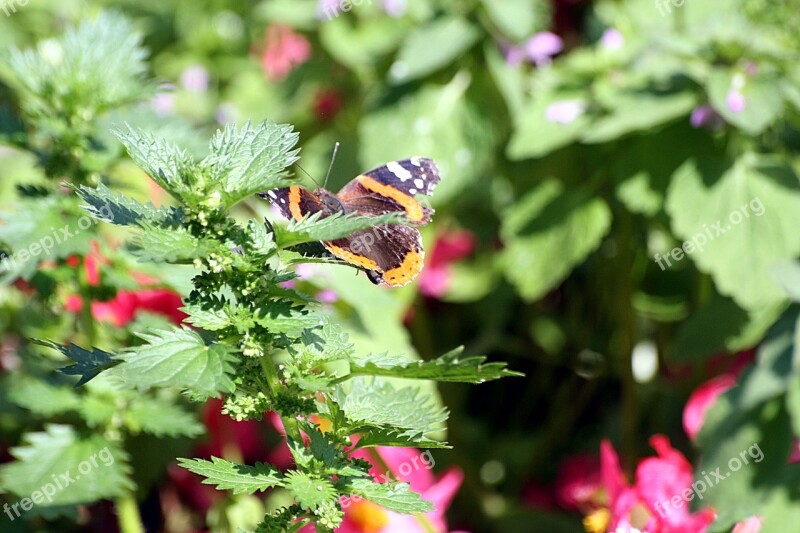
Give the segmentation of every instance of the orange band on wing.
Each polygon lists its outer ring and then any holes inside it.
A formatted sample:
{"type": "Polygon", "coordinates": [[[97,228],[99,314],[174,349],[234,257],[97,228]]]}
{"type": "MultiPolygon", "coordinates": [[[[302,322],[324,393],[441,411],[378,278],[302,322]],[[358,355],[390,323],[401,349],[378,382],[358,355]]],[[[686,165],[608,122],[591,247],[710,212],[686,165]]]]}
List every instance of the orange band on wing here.
{"type": "Polygon", "coordinates": [[[300,221],[303,217],[300,203],[301,199],[301,191],[299,187],[295,186],[290,186],[289,191],[289,209],[291,214],[295,220],[300,221]]]}
{"type": "Polygon", "coordinates": [[[424,219],[424,211],[420,204],[412,197],[393,187],[385,185],[370,177],[365,175],[360,175],[357,181],[367,190],[389,198],[395,201],[403,207],[409,220],[413,222],[417,222],[424,219]]]}
{"type": "Polygon", "coordinates": [[[371,270],[379,270],[377,263],[368,257],[362,256],[327,242],[323,242],[324,246],[333,254],[337,257],[349,263],[371,270]]]}
{"type": "Polygon", "coordinates": [[[406,284],[413,280],[422,269],[424,256],[424,252],[420,252],[413,250],[406,254],[400,266],[394,268],[386,271],[383,276],[384,281],[391,286],[401,286],[406,284]]]}

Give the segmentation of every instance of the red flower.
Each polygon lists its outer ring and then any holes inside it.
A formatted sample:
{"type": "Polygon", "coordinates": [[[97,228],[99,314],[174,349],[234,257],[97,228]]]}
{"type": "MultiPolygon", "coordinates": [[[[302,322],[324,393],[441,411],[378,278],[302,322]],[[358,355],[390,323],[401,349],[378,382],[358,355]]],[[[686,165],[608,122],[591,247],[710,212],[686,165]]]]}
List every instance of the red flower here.
{"type": "Polygon", "coordinates": [[[560,465],[556,480],[555,493],[558,504],[566,509],[579,511],[586,514],[598,507],[600,493],[602,489],[600,462],[596,456],[587,454],[578,454],[566,458],[560,465]]]}
{"type": "Polygon", "coordinates": [[[472,233],[466,230],[457,230],[442,233],[434,244],[430,259],[420,275],[420,291],[426,296],[436,298],[444,296],[448,291],[452,275],[452,264],[470,255],[475,247],[476,238],[472,233]]]}
{"type": "Polygon", "coordinates": [[[341,95],[337,91],[329,89],[318,91],[314,97],[313,108],[316,119],[322,122],[327,122],[333,120],[343,106],[344,102],[341,95]]]}
{"type": "Polygon", "coordinates": [[[301,34],[294,32],[291,27],[281,24],[273,24],[267,28],[264,49],[261,55],[262,69],[269,80],[276,82],[283,80],[293,69],[307,61],[310,57],[311,47],[309,41],[301,34]]]}
{"type": "Polygon", "coordinates": [[[588,531],[614,531],[618,529],[637,529],[643,533],[704,533],[713,521],[715,513],[711,508],[706,508],[695,514],[690,513],[687,493],[693,495],[691,486],[693,481],[692,466],[680,452],[672,448],[666,436],[654,435],[649,442],[659,455],[643,459],[636,468],[636,483],[629,486],[620,467],[618,456],[610,443],[605,439],[601,445],[601,472],[602,482],[607,494],[608,508],[596,511],[586,518],[584,523],[588,531]]]}
{"type": "MultiPolygon", "coordinates": [[[[165,316],[176,324],[180,324],[188,316],[178,309],[183,305],[180,295],[170,290],[164,289],[145,289],[136,291],[122,290],[112,299],[107,301],[93,301],[91,305],[93,317],[99,321],[109,322],[118,327],[123,327],[133,320],[139,311],[146,311],[165,316]]],[[[82,300],[80,296],[72,295],[66,299],[65,307],[68,311],[79,312],[82,308],[82,300]]]]}

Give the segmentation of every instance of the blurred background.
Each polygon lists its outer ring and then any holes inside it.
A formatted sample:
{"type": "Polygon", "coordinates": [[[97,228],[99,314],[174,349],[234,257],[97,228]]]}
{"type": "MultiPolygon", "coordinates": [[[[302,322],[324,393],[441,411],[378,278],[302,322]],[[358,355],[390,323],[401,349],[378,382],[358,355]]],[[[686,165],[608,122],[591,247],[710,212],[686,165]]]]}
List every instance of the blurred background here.
{"type": "MultiPolygon", "coordinates": [[[[107,183],[122,193],[160,205],[169,199],[128,157],[108,129],[125,122],[157,132],[199,156],[211,135],[221,124],[269,119],[294,124],[303,147],[296,178],[308,188],[324,178],[335,142],[342,144],[327,187],[335,191],[359,173],[388,161],[417,155],[436,159],[443,179],[431,201],[437,215],[424,232],[426,267],[414,284],[395,290],[374,289],[364,277],[337,266],[304,266],[298,286],[321,301],[362,350],[431,359],[459,345],[527,375],[474,386],[442,384],[438,392],[451,413],[446,437],[454,449],[431,452],[437,466],[415,482],[452,493],[442,500],[450,531],[604,532],[627,526],[650,532],[794,531],[800,521],[796,435],[800,428],[800,351],[795,351],[800,293],[800,158],[800,2],[793,0],[435,0],[93,1],[3,0],[0,9],[0,247],[7,256],[64,226],[64,216],[81,217],[77,197],[55,205],[37,201],[66,182],[107,183]],[[63,32],[97,16],[102,8],[128,19],[148,53],[138,60],[148,85],[132,87],[134,74],[118,67],[93,73],[124,97],[87,107],[59,96],[59,60],[74,44],[63,32]],[[756,443],[764,455],[666,516],[652,502],[669,498],[756,443]],[[37,46],[56,73],[24,81],[10,51],[37,46]]],[[[106,486],[34,508],[19,519],[0,514],[0,531],[117,531],[117,514],[138,511],[148,531],[231,531],[252,526],[283,497],[220,493],[174,465],[175,456],[218,457],[286,466],[291,460],[271,420],[236,422],[220,413],[221,401],[198,405],[165,391],[177,411],[160,413],[147,398],[119,397],[101,383],[74,390],[75,378],[55,373],[65,359],[30,342],[33,338],[122,347],[140,342],[131,332],[183,319],[180,300],[189,291],[192,268],[141,264],[126,250],[123,230],[92,224],[78,237],[0,278],[0,502],[13,503],[32,492],[26,481],[40,466],[64,457],[64,427],[119,443],[129,460],[109,467],[106,486]],[[135,489],[132,499],[112,498],[114,484],[135,489]]],[[[408,531],[374,509],[351,520],[354,532],[408,531]]],[[[128,44],[110,29],[91,51],[123,65],[128,44]]],[[[255,197],[237,206],[239,220],[275,218],[267,203],[255,197]]]]}

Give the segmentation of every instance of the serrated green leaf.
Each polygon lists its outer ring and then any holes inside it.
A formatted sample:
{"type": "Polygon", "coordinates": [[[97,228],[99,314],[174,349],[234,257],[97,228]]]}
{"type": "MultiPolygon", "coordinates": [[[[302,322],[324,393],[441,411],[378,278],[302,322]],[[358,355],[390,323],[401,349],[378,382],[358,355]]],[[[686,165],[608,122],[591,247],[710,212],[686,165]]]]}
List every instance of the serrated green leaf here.
{"type": "Polygon", "coordinates": [[[500,362],[484,364],[486,356],[475,356],[461,357],[463,346],[431,361],[409,361],[399,364],[382,364],[380,360],[376,361],[363,361],[351,367],[349,376],[367,375],[392,377],[410,379],[424,379],[445,382],[479,383],[511,376],[523,376],[523,374],[506,369],[507,364],[500,362]]]}
{"type": "Polygon", "coordinates": [[[127,386],[142,390],[154,387],[176,387],[188,390],[197,397],[208,397],[215,396],[220,392],[231,392],[234,387],[231,376],[236,358],[231,347],[218,343],[206,345],[200,335],[193,331],[176,327],[168,330],[153,330],[147,333],[136,334],[148,344],[129,349],[121,363],[109,371],[112,375],[122,380],[127,386]]]}
{"type": "Polygon", "coordinates": [[[455,60],[476,42],[480,35],[475,26],[460,18],[452,17],[443,17],[415,30],[407,37],[400,50],[397,58],[390,70],[390,78],[397,83],[405,83],[427,75],[447,65],[455,60]]]}
{"type": "Polygon", "coordinates": [[[30,411],[35,414],[46,417],[50,417],[58,414],[77,409],[81,403],[81,399],[71,387],[54,385],[47,382],[42,379],[35,379],[28,376],[18,375],[9,383],[8,397],[11,402],[30,411]]]}
{"type": "Polygon", "coordinates": [[[179,465],[194,473],[205,477],[203,484],[215,485],[218,490],[230,490],[235,494],[247,493],[252,494],[257,491],[264,491],[275,486],[283,486],[283,482],[280,477],[280,472],[274,467],[268,464],[258,462],[254,465],[241,465],[216,457],[211,456],[211,460],[178,458],[179,465]]]}
{"type": "Polygon", "coordinates": [[[432,503],[421,499],[420,495],[410,490],[408,483],[379,483],[366,479],[351,479],[346,488],[351,494],[359,496],[392,511],[403,514],[427,513],[435,508],[432,503]]]}
{"type": "Polygon", "coordinates": [[[353,449],[382,446],[401,447],[409,447],[439,449],[451,449],[452,447],[445,442],[435,441],[418,434],[416,435],[392,428],[383,428],[375,426],[373,427],[365,427],[356,445],[353,449]]]}
{"type": "Polygon", "coordinates": [[[448,416],[447,410],[436,406],[433,398],[424,395],[419,389],[409,387],[397,390],[390,384],[379,379],[357,377],[347,383],[350,387],[349,393],[341,386],[337,387],[336,400],[348,420],[353,423],[366,423],[384,427],[393,427],[403,430],[402,435],[424,435],[441,429],[448,416]]]}
{"type": "Polygon", "coordinates": [[[147,222],[141,221],[143,231],[132,239],[133,248],[132,252],[140,261],[147,262],[187,263],[197,258],[206,258],[213,252],[219,249],[223,245],[216,240],[196,237],[183,227],[173,228],[159,227],[147,222]]]}
{"type": "Polygon", "coordinates": [[[155,225],[161,225],[174,226],[179,224],[183,217],[181,210],[173,207],[156,208],[152,203],[142,204],[121,194],[117,194],[107,188],[103,183],[96,188],[90,188],[83,185],[76,189],[76,193],[88,205],[82,206],[94,218],[117,225],[138,225],[142,221],[146,221],[155,225]]]}
{"type": "Polygon", "coordinates": [[[76,364],[59,369],[60,372],[67,375],[76,375],[81,377],[76,386],[81,386],[96,376],[101,372],[110,368],[118,364],[111,353],[95,348],[90,351],[71,343],[67,346],[63,346],[49,341],[33,340],[34,343],[55,349],[74,361],[76,364]]]}
{"type": "Polygon", "coordinates": [[[197,305],[187,305],[180,309],[189,315],[185,320],[187,322],[198,328],[204,329],[210,331],[217,331],[229,327],[232,323],[232,318],[229,307],[227,305],[221,308],[205,309],[197,305]]]}
{"type": "Polygon", "coordinates": [[[537,300],[568,276],[572,269],[598,247],[611,225],[611,211],[602,199],[591,197],[587,191],[577,191],[565,190],[561,184],[553,180],[547,180],[519,200],[508,212],[503,220],[501,231],[506,246],[501,259],[506,276],[517,288],[523,298],[529,301],[537,300]]]}
{"type": "Polygon", "coordinates": [[[322,241],[330,241],[345,237],[359,231],[365,230],[386,224],[399,223],[407,221],[402,213],[390,213],[378,216],[362,216],[338,213],[323,218],[319,212],[305,217],[299,221],[292,221],[285,227],[275,226],[275,239],[279,248],[285,249],[302,243],[322,241]]]}
{"type": "Polygon", "coordinates": [[[0,487],[21,497],[37,498],[35,493],[39,493],[40,505],[44,506],[89,503],[102,499],[110,499],[130,492],[135,487],[129,476],[128,457],[116,442],[109,441],[99,434],[80,435],[70,426],[50,424],[43,432],[29,433],[24,436],[25,445],[11,449],[15,462],[0,466],[0,487]],[[41,498],[44,493],[53,493],[51,498],[41,498]]]}
{"type": "Polygon", "coordinates": [[[117,129],[112,132],[126,148],[132,160],[166,191],[179,199],[190,191],[191,184],[187,177],[195,163],[192,157],[183,149],[149,133],[126,124],[124,128],[117,129]]]}
{"type": "Polygon", "coordinates": [[[313,510],[325,502],[334,502],[337,497],[337,492],[331,482],[325,479],[314,478],[302,472],[295,471],[291,471],[286,474],[284,484],[285,488],[289,491],[300,506],[304,509],[309,510],[313,510]]]}
{"type": "Polygon", "coordinates": [[[149,93],[144,81],[147,70],[145,49],[141,45],[141,37],[127,19],[116,13],[102,13],[93,20],[85,20],[78,28],[70,28],[60,38],[43,40],[36,48],[23,51],[12,49],[8,56],[8,65],[15,76],[12,82],[21,97],[23,106],[29,114],[38,117],[52,115],[57,109],[59,113],[81,114],[81,121],[87,116],[97,115],[108,109],[137,100],[149,93]]]}
{"type": "Polygon", "coordinates": [[[204,432],[204,427],[197,419],[196,415],[169,401],[146,396],[140,396],[131,402],[124,414],[125,424],[132,433],[144,432],[160,437],[175,437],[179,436],[196,437],[204,432]]]}
{"type": "Polygon", "coordinates": [[[299,149],[294,149],[300,134],[293,131],[293,126],[266,121],[254,127],[248,121],[241,130],[234,124],[229,124],[222,130],[217,131],[210,144],[210,153],[200,164],[222,195],[225,206],[230,206],[242,199],[267,190],[289,185],[288,168],[299,159],[299,149]]]}
{"type": "Polygon", "coordinates": [[[254,320],[258,324],[266,328],[273,334],[284,334],[292,336],[299,336],[304,330],[318,328],[323,325],[323,317],[317,314],[304,312],[296,309],[282,309],[273,307],[269,309],[260,309],[255,312],[254,320]]]}

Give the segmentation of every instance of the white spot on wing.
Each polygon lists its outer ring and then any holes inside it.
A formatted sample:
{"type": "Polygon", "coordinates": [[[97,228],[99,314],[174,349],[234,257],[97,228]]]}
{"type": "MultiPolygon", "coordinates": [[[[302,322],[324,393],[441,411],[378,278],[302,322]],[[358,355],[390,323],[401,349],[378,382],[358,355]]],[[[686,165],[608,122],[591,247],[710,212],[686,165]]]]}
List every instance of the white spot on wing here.
{"type": "Polygon", "coordinates": [[[410,157],[410,162],[415,166],[419,167],[421,166],[421,162],[419,157],[412,157],[411,159],[410,157]]]}
{"type": "Polygon", "coordinates": [[[414,180],[414,183],[417,188],[422,189],[424,186],[424,180],[420,178],[418,178],[414,180]]]}
{"type": "Polygon", "coordinates": [[[276,199],[277,196],[275,192],[271,190],[272,191],[268,191],[268,196],[273,199],[276,199]]]}
{"type": "Polygon", "coordinates": [[[395,162],[390,162],[386,164],[387,169],[399,179],[404,182],[412,178],[411,172],[402,167],[399,163],[395,162]]]}
{"type": "Polygon", "coordinates": [[[286,202],[284,198],[281,198],[280,201],[280,203],[285,204],[286,202]]]}
{"type": "Polygon", "coordinates": [[[410,194],[413,195],[417,194],[417,189],[413,188],[410,188],[409,191],[410,194]]]}

